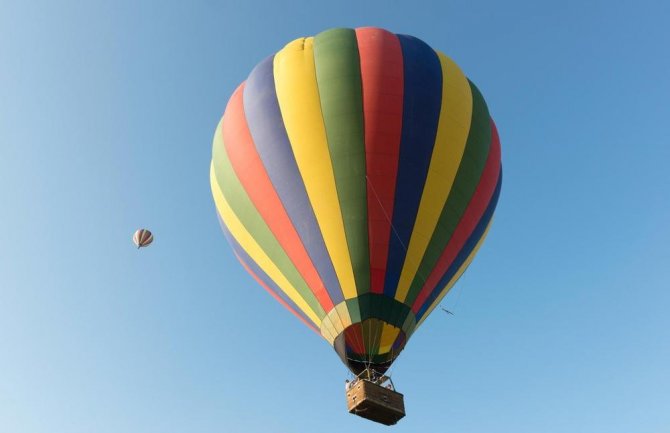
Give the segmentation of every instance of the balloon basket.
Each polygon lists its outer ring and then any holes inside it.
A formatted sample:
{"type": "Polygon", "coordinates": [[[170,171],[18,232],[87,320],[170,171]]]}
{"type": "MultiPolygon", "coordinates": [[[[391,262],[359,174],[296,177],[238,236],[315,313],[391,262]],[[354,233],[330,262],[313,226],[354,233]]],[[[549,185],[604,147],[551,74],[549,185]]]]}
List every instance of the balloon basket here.
{"type": "Polygon", "coordinates": [[[386,425],[394,425],[405,416],[405,412],[403,395],[393,389],[391,384],[384,386],[382,380],[375,383],[367,379],[357,379],[349,385],[346,394],[348,408],[349,412],[367,419],[386,425]]]}

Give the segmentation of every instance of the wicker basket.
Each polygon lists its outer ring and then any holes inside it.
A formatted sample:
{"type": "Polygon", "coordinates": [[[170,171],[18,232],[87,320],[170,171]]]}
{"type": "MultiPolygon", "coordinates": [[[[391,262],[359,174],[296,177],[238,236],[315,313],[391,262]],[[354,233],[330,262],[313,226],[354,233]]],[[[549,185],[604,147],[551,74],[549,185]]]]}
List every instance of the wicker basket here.
{"type": "Polygon", "coordinates": [[[382,424],[389,425],[396,424],[405,414],[403,395],[393,390],[363,379],[364,380],[357,380],[348,390],[346,394],[349,412],[382,424]]]}

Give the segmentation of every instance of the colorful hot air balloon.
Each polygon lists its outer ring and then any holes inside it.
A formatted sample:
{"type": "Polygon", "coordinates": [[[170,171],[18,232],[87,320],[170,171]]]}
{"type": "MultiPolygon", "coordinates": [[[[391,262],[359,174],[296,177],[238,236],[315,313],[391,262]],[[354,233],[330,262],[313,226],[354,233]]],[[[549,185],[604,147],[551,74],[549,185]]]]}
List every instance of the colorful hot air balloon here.
{"type": "Polygon", "coordinates": [[[313,37],[297,39],[258,65],[232,95],[214,135],[210,178],[212,191],[223,230],[242,266],[278,301],[331,344],[344,363],[356,374],[369,367],[382,374],[402,351],[411,335],[434,309],[471,262],[488,232],[501,188],[501,154],[497,131],[481,93],[452,60],[415,37],[394,34],[378,28],[332,29],[313,37]]]}
{"type": "Polygon", "coordinates": [[[149,230],[145,229],[138,229],[133,236],[133,241],[135,245],[136,245],[138,249],[150,245],[153,241],[153,234],[149,230]]]}

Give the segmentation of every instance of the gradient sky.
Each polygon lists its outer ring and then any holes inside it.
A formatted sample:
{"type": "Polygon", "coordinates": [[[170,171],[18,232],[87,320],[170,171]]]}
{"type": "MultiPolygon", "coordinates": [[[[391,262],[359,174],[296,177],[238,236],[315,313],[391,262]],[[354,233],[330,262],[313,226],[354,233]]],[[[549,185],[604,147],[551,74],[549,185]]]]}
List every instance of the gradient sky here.
{"type": "Polygon", "coordinates": [[[393,432],[670,433],[670,121],[670,30],[668,1],[344,1],[101,2],[4,0],[0,2],[0,423],[1,433],[380,432],[388,429],[346,413],[343,384],[348,372],[330,347],[269,297],[237,263],[220,230],[208,184],[212,134],[231,93],[257,63],[291,40],[333,27],[377,26],[419,37],[452,57],[483,92],[501,134],[505,180],[493,227],[476,260],[443,304],[456,313],[453,317],[436,311],[413,337],[392,371],[395,384],[405,395],[407,414],[393,432]],[[149,227],[156,235],[154,246],[137,252],[130,239],[138,227],[149,227]]]}

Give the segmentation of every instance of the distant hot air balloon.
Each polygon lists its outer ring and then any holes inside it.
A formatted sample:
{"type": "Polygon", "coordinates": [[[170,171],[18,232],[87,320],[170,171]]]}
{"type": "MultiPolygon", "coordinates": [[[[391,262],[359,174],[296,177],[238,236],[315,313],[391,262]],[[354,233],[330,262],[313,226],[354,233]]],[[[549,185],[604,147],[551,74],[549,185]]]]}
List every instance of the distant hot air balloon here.
{"type": "Polygon", "coordinates": [[[138,249],[150,245],[153,241],[153,234],[149,230],[145,229],[138,229],[133,236],[133,241],[138,249]]]}
{"type": "Polygon", "coordinates": [[[397,35],[378,28],[339,29],[295,40],[256,66],[231,97],[214,136],[210,177],[213,196],[224,232],[242,266],[278,301],[331,344],[344,363],[355,375],[367,371],[380,376],[390,367],[417,328],[434,309],[471,262],[488,232],[501,189],[501,151],[497,131],[481,93],[452,60],[413,36],[397,35]]]}

